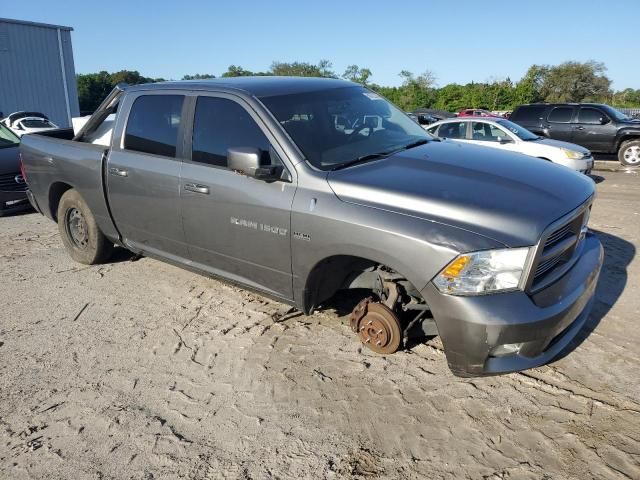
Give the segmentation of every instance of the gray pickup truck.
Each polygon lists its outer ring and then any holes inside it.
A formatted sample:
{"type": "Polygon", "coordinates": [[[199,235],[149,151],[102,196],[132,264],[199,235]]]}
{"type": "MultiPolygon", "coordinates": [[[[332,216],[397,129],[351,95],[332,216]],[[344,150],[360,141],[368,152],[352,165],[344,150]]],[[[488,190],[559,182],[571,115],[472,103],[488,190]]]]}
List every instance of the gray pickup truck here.
{"type": "Polygon", "coordinates": [[[592,179],[565,168],[512,153],[436,139],[382,97],[363,87],[342,80],[260,77],[116,87],[76,136],[69,129],[24,136],[20,150],[32,204],[38,211],[57,222],[64,245],[75,260],[88,264],[108,261],[114,245],[243,285],[290,304],[308,314],[324,306],[341,289],[355,289],[350,325],[363,344],[380,354],[394,353],[414,331],[440,336],[451,371],[460,376],[486,375],[521,370],[546,363],[559,353],[579,331],[589,315],[603,258],[601,243],[586,228],[595,191],[592,179]],[[112,126],[105,143],[105,123],[112,126]]]}

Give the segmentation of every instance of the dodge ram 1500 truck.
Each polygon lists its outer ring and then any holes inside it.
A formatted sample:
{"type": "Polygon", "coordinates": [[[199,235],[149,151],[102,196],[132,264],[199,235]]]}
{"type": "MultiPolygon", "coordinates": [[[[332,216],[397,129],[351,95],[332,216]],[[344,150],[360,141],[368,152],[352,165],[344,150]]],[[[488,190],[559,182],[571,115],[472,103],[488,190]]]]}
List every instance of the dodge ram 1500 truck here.
{"type": "Polygon", "coordinates": [[[440,336],[451,371],[460,376],[486,375],[526,369],[548,362],[572,340],[589,315],[603,258],[601,243],[586,228],[594,195],[594,181],[569,169],[526,157],[512,161],[517,154],[437,139],[376,93],[352,83],[330,79],[260,77],[116,87],[80,131],[60,130],[23,137],[21,155],[30,199],[36,209],[57,222],[63,243],[73,259],[88,264],[107,261],[115,243],[139,254],[150,256],[246,286],[296,306],[307,314],[323,306],[340,289],[358,289],[349,323],[362,343],[377,353],[390,354],[399,348],[411,330],[440,336]],[[108,117],[112,129],[109,147],[105,147],[103,123],[108,117]]]}

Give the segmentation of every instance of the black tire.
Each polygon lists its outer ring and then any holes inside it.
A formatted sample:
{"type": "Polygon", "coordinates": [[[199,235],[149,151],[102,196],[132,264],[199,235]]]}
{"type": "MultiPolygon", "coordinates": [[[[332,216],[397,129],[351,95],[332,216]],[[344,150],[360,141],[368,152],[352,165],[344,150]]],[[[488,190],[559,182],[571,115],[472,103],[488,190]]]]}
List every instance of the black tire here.
{"type": "Polygon", "coordinates": [[[640,139],[626,141],[621,144],[618,151],[618,159],[621,165],[632,167],[640,167],[640,139]]]}
{"type": "Polygon", "coordinates": [[[57,214],[59,232],[66,250],[75,261],[89,265],[105,262],[110,258],[114,245],[99,229],[92,213],[84,200],[76,190],[71,189],[64,193],[59,204],[57,214]]]}

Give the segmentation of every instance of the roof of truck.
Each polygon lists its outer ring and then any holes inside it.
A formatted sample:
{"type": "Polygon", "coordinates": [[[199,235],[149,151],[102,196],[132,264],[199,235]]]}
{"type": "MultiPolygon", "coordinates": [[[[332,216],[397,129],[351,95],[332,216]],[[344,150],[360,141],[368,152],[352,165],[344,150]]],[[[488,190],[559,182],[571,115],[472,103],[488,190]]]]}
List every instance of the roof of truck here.
{"type": "Polygon", "coordinates": [[[245,92],[255,97],[264,97],[288,94],[292,94],[352,86],[357,84],[344,80],[328,78],[308,77],[261,76],[253,77],[230,77],[202,80],[171,81],[129,86],[127,90],[183,89],[194,90],[215,90],[226,89],[245,92]]]}

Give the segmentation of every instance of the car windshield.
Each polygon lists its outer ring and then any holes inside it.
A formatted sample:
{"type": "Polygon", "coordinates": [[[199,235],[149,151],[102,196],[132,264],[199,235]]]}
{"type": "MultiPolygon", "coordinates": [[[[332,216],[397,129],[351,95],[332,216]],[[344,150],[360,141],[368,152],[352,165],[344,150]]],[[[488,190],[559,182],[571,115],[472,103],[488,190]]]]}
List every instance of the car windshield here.
{"type": "Polygon", "coordinates": [[[631,120],[631,118],[616,109],[612,107],[607,105],[602,105],[603,109],[612,117],[616,120],[619,121],[626,121],[631,120]]]}
{"type": "Polygon", "coordinates": [[[10,130],[6,127],[0,123],[0,148],[12,147],[18,145],[20,141],[18,137],[10,130]]]}
{"type": "Polygon", "coordinates": [[[53,124],[52,125],[49,121],[42,119],[27,119],[22,121],[22,126],[26,128],[55,128],[53,124]]]}
{"type": "Polygon", "coordinates": [[[507,120],[498,120],[495,122],[504,127],[524,141],[530,141],[539,139],[540,137],[534,134],[528,130],[519,125],[507,120]]]}
{"type": "Polygon", "coordinates": [[[339,88],[294,94],[264,97],[260,99],[273,114],[312,165],[323,170],[330,170],[350,165],[354,161],[373,160],[398,150],[426,142],[434,138],[404,113],[377,94],[363,87],[357,86],[339,88]]]}

